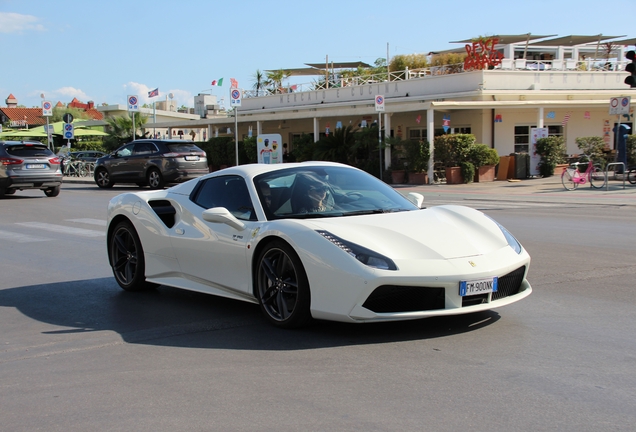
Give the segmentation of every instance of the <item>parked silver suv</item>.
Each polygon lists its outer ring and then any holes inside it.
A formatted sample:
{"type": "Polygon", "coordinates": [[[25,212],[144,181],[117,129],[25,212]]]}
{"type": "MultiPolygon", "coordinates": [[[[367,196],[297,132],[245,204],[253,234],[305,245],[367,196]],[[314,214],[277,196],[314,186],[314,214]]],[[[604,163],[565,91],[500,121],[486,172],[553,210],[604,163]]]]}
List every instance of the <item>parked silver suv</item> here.
{"type": "Polygon", "coordinates": [[[61,169],[60,160],[46,145],[39,142],[19,141],[0,141],[0,197],[12,194],[17,190],[34,189],[41,189],[49,198],[59,195],[63,177],[61,169]]]}

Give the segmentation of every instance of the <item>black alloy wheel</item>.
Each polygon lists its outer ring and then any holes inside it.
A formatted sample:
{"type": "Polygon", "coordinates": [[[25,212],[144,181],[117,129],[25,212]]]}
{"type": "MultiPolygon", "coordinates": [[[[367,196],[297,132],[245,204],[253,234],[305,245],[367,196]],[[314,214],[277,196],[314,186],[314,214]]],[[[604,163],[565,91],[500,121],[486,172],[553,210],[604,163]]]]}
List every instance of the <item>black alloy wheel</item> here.
{"type": "Polygon", "coordinates": [[[112,268],[115,279],[121,288],[128,291],[139,291],[149,288],[151,285],[145,282],[145,263],[143,249],[138,236],[133,226],[128,222],[124,221],[119,223],[112,232],[108,242],[110,263],[112,268]]]}
{"type": "Polygon", "coordinates": [[[95,172],[94,177],[96,184],[101,188],[112,188],[114,184],[110,179],[110,178],[109,174],[107,170],[103,168],[98,168],[95,172]]]}
{"type": "Polygon", "coordinates": [[[255,293],[257,297],[262,311],[266,319],[275,326],[283,328],[296,328],[304,326],[310,323],[312,319],[310,311],[310,291],[307,276],[300,259],[292,248],[285,242],[276,240],[265,247],[259,256],[255,270],[255,293]]]}

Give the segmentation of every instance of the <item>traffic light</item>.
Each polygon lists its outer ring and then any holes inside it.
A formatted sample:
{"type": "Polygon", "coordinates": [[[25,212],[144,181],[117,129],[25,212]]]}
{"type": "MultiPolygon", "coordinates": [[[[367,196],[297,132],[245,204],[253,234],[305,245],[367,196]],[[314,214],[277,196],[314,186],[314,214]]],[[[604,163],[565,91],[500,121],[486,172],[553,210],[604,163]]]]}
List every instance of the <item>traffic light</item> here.
{"type": "Polygon", "coordinates": [[[631,74],[631,75],[625,78],[624,83],[635,89],[636,85],[636,54],[634,50],[627,51],[626,58],[632,62],[627,64],[625,70],[631,74]]]}

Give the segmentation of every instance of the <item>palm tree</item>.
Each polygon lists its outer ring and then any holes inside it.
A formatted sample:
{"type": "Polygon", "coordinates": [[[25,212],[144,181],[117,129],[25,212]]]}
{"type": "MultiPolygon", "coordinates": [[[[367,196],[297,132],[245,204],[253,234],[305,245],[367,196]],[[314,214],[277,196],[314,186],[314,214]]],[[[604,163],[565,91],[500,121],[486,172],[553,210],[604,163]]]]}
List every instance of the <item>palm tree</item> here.
{"type": "Polygon", "coordinates": [[[259,70],[257,69],[253,76],[254,82],[255,80],[253,88],[257,91],[257,95],[260,95],[261,88],[262,90],[264,86],[264,77],[263,73],[259,70]]]}
{"type": "MultiPolygon", "coordinates": [[[[108,117],[104,120],[108,123],[107,131],[110,135],[104,139],[104,145],[109,149],[113,150],[120,146],[133,140],[133,127],[132,118],[127,115],[123,116],[108,117]]],[[[145,137],[147,132],[142,135],[140,132],[143,126],[147,121],[148,117],[140,114],[135,115],[135,139],[145,137]]]]}
{"type": "Polygon", "coordinates": [[[269,87],[271,93],[283,93],[282,86],[283,88],[282,81],[290,76],[288,72],[282,69],[278,70],[272,71],[267,71],[266,76],[267,78],[264,84],[269,87]]]}
{"type": "Polygon", "coordinates": [[[352,159],[352,154],[354,150],[356,141],[355,131],[351,124],[343,128],[336,128],[332,134],[322,138],[316,143],[314,155],[318,160],[324,160],[338,162],[346,164],[350,164],[352,159]]]}

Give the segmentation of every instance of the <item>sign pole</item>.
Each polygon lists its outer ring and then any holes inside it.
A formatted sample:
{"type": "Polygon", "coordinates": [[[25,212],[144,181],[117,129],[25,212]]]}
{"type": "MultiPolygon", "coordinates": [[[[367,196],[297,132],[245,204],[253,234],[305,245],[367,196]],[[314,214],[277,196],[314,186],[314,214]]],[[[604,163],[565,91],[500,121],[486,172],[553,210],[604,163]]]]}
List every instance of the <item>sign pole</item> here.
{"type": "Polygon", "coordinates": [[[135,111],[133,111],[132,114],[132,118],[133,136],[133,140],[134,142],[136,138],[135,121],[135,111]]]}
{"type": "Polygon", "coordinates": [[[236,166],[240,165],[239,164],[238,148],[238,106],[235,106],[234,110],[235,124],[235,151],[236,155],[235,156],[236,162],[236,166]]]}
{"type": "Polygon", "coordinates": [[[378,114],[379,118],[379,162],[380,164],[379,179],[382,180],[382,114],[381,112],[378,114]]]}
{"type": "Polygon", "coordinates": [[[46,129],[47,133],[47,142],[49,149],[54,150],[52,147],[51,138],[51,134],[49,130],[49,118],[47,115],[46,119],[47,125],[46,129]]]}

